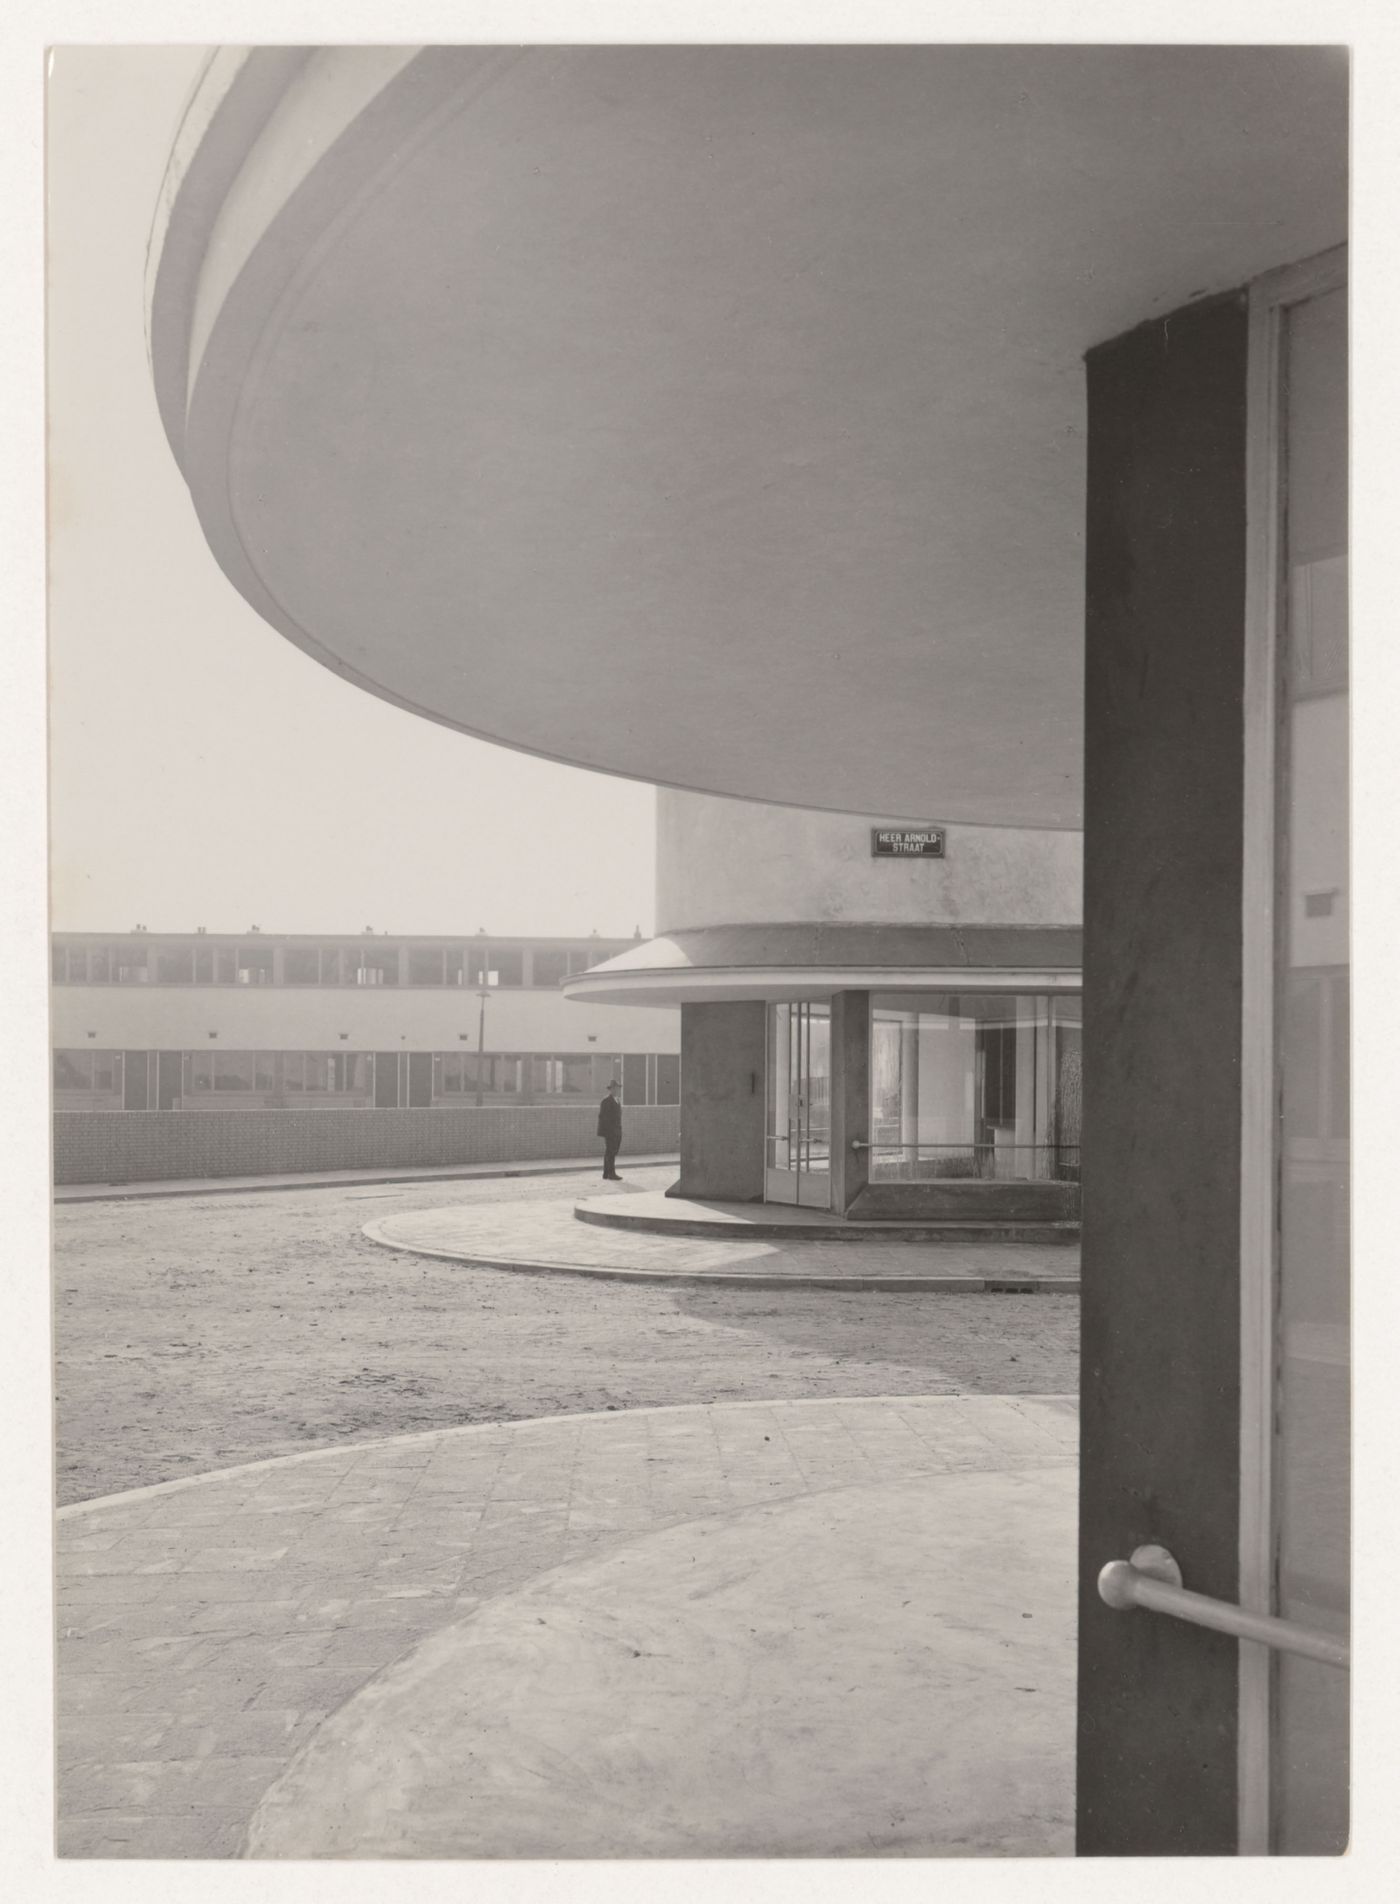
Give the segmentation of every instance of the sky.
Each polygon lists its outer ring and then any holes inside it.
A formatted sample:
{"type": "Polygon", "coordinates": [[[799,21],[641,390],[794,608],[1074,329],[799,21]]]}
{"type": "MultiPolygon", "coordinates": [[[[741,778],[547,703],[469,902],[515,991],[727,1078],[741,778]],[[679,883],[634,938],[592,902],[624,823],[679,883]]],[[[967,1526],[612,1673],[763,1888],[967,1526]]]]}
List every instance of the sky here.
{"type": "Polygon", "coordinates": [[[568,768],[468,738],[384,703],[313,662],[265,624],[234,590],[211,557],[159,420],[145,351],[144,276],[148,235],[169,145],[204,52],[190,47],[65,47],[54,53],[49,87],[50,795],[52,925],[61,930],[224,930],[461,933],[628,936],[653,929],[655,791],[638,783],[568,768]]]}

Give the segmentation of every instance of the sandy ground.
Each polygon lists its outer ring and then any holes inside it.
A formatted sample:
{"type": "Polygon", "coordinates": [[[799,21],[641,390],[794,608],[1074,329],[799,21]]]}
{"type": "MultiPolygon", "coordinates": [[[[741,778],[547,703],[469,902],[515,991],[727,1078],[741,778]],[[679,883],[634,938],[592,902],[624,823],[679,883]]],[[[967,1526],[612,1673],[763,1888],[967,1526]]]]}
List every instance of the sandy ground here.
{"type": "MultiPolygon", "coordinates": [[[[1072,1297],[666,1289],[468,1268],[385,1252],[360,1234],[371,1217],[450,1204],[575,1199],[593,1180],[586,1175],[443,1185],[375,1186],[62,1206],[54,1214],[58,1501],[65,1503],[260,1458],[459,1424],[669,1403],[891,1394],[1070,1393],[1077,1384],[1077,1301],[1072,1297]]],[[[673,1169],[634,1171],[636,1187],[664,1189],[673,1169]]]]}

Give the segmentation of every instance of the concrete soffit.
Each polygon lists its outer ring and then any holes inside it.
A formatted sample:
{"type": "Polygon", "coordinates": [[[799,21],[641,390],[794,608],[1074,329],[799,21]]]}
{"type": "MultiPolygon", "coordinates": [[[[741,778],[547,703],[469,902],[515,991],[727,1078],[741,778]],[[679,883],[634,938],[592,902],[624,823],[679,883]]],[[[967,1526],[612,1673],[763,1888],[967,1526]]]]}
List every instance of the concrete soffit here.
{"type": "Polygon", "coordinates": [[[953,992],[1079,992],[1082,935],[1077,928],[847,926],[698,928],[656,938],[564,983],[564,995],[574,1001],[670,1005],[708,1000],[819,998],[844,990],[953,992]]]}
{"type": "Polygon", "coordinates": [[[256,612],[324,666],[400,707],[514,749],[649,782],[794,806],[1042,829],[1079,824],[1082,736],[1083,351],[1101,339],[1339,240],[1346,215],[1346,66],[1334,48],[447,47],[222,48],[207,64],[176,138],[151,237],[147,336],[160,414],[213,556],[256,612]]]}

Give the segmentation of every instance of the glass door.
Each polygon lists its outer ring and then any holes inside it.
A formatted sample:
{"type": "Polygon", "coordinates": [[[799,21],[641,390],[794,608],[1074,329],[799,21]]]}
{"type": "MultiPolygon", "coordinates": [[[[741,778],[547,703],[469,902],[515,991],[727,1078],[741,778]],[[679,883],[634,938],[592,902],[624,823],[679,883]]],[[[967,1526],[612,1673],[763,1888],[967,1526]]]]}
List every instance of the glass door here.
{"type": "Polygon", "coordinates": [[[830,1010],[826,1001],[770,1004],[768,1030],[765,1156],[765,1200],[826,1209],[830,1207],[830,1107],[831,1101],[830,1010]]]}
{"type": "MultiPolygon", "coordinates": [[[[1348,630],[1347,625],[1347,292],[1337,263],[1302,280],[1285,277],[1261,325],[1270,385],[1269,610],[1256,628],[1248,778],[1254,805],[1260,902],[1245,957],[1254,1011],[1244,1057],[1255,1083],[1245,1124],[1241,1587],[1246,1605],[1343,1640],[1348,1636],[1350,1523],[1348,630]]],[[[1241,1655],[1240,1774],[1242,1851],[1324,1855],[1345,1851],[1349,1827],[1349,1682],[1341,1668],[1245,1643],[1241,1655]]]]}

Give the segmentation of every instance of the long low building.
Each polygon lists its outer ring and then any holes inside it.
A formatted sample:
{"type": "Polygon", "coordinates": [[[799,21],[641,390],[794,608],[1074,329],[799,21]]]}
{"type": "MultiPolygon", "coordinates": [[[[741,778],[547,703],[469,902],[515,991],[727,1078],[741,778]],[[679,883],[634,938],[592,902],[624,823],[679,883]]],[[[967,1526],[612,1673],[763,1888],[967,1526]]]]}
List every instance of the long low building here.
{"type": "Polygon", "coordinates": [[[581,1009],[564,1001],[562,981],[625,951],[632,942],[597,938],[418,937],[134,932],[56,935],[52,942],[52,1021],[54,1108],[60,1111],[204,1111],[355,1108],[385,1109],[578,1103],[598,1099],[615,1075],[627,1107],[679,1104],[679,1014],[606,1003],[581,1009]]]}

